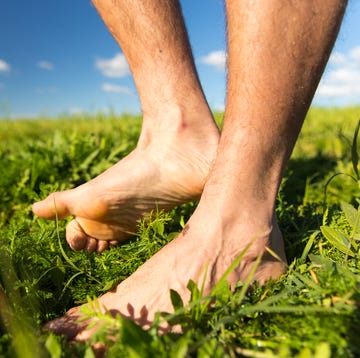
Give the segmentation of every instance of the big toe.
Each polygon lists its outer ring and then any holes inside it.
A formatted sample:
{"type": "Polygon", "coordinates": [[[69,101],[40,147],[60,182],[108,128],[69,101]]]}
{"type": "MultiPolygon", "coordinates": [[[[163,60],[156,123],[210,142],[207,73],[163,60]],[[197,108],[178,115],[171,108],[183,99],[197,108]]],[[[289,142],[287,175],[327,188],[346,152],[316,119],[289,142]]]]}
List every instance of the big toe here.
{"type": "Polygon", "coordinates": [[[72,340],[86,327],[88,323],[84,322],[78,323],[79,316],[77,306],[67,312],[64,316],[51,321],[45,324],[44,327],[46,330],[50,330],[59,335],[64,335],[68,340],[72,340]]]}
{"type": "Polygon", "coordinates": [[[35,203],[32,206],[32,210],[34,214],[40,217],[47,219],[56,219],[54,218],[62,219],[69,215],[70,215],[70,203],[73,201],[72,196],[72,190],[68,190],[66,191],[53,193],[43,200],[35,203]]]}

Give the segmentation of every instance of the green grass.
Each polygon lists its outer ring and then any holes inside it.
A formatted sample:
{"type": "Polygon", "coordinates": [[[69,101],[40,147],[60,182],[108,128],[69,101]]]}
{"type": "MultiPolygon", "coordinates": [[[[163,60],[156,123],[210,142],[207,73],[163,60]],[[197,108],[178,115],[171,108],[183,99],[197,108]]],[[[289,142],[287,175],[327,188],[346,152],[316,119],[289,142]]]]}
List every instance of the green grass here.
{"type": "MultiPolygon", "coordinates": [[[[230,292],[225,282],[220,282],[210,297],[203,297],[200,289],[189,281],[192,301],[185,308],[175,291],[170,294],[177,313],[165,319],[182,326],[183,334],[157,335],[157,321],[152,329],[146,332],[128,320],[100,315],[104,323],[96,338],[106,342],[109,332],[116,340],[108,343],[108,357],[360,357],[360,280],[359,241],[360,237],[359,184],[356,155],[360,148],[360,138],[354,146],[354,135],[360,115],[360,108],[332,109],[313,108],[310,112],[285,174],[278,199],[277,213],[284,236],[289,263],[288,272],[277,282],[270,282],[264,287],[247,290],[247,283],[239,284],[234,293],[230,292]],[[216,297],[213,309],[208,308],[209,300],[216,297]]],[[[66,221],[56,222],[33,218],[30,207],[32,202],[56,190],[74,187],[97,175],[134,149],[140,128],[140,118],[97,115],[93,117],[78,117],[0,122],[0,282],[0,357],[92,357],[90,343],[75,345],[67,344],[65,340],[42,330],[42,324],[62,314],[69,308],[102,294],[119,283],[178,233],[195,208],[195,202],[180,206],[169,213],[154,213],[148,223],[139,223],[138,234],[128,242],[101,255],[72,252],[65,243],[64,232],[66,221]]],[[[89,309],[86,315],[100,316],[89,309]]],[[[216,117],[221,123],[221,114],[216,117]]]]}

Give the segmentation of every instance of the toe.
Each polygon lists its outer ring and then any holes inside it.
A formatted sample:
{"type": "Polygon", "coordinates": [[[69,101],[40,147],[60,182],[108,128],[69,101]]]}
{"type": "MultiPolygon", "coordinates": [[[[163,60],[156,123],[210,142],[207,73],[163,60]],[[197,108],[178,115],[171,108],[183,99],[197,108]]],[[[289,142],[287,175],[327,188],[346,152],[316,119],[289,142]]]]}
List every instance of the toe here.
{"type": "Polygon", "coordinates": [[[62,219],[69,215],[70,215],[69,203],[71,202],[72,198],[72,190],[68,190],[66,191],[53,193],[43,200],[33,204],[32,209],[35,215],[47,219],[56,219],[54,218],[62,219]]]}
{"type": "Polygon", "coordinates": [[[91,345],[92,350],[96,358],[101,358],[105,356],[107,350],[105,345],[103,343],[99,342],[96,343],[91,345]]]}
{"type": "Polygon", "coordinates": [[[99,240],[97,246],[97,251],[100,253],[106,250],[109,246],[109,242],[104,240],[99,240]]]}
{"type": "Polygon", "coordinates": [[[97,251],[98,245],[98,240],[94,239],[95,238],[88,237],[86,244],[84,248],[84,251],[88,253],[90,253],[96,251],[97,251]]]}
{"type": "Polygon", "coordinates": [[[66,239],[70,247],[75,251],[77,251],[85,249],[88,243],[89,238],[76,220],[77,219],[73,219],[73,220],[69,222],[66,228],[66,239]]]}
{"type": "Polygon", "coordinates": [[[72,340],[89,324],[85,322],[79,323],[77,321],[79,317],[78,310],[77,308],[73,308],[67,312],[64,316],[56,319],[45,324],[44,327],[46,330],[50,330],[59,335],[65,335],[68,340],[72,340]]]}
{"type": "Polygon", "coordinates": [[[70,247],[75,251],[83,250],[89,253],[96,251],[100,253],[107,249],[109,245],[113,246],[118,243],[116,240],[110,241],[103,240],[99,240],[88,235],[84,231],[82,227],[76,219],[71,220],[66,227],[66,239],[70,247]]]}

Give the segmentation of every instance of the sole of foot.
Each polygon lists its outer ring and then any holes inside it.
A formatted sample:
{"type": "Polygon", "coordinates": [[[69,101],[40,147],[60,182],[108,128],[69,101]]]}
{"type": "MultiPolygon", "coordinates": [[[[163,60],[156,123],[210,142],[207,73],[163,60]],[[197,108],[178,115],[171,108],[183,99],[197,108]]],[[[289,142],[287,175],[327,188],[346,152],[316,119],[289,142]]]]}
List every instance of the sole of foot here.
{"type": "MultiPolygon", "coordinates": [[[[145,329],[150,327],[156,312],[173,312],[170,296],[170,289],[177,291],[185,304],[190,300],[190,293],[186,286],[190,279],[199,285],[203,283],[204,294],[209,294],[231,264],[245,251],[240,262],[227,278],[230,285],[233,289],[238,281],[245,281],[250,274],[258,257],[261,259],[251,280],[256,281],[261,285],[271,279],[276,280],[286,271],[286,261],[281,233],[276,223],[272,228],[258,236],[252,235],[253,239],[249,240],[249,236],[243,234],[254,229],[246,223],[237,223],[232,227],[222,228],[209,224],[210,216],[198,214],[199,206],[181,234],[163,248],[144,264],[132,275],[121,283],[112,291],[98,298],[98,305],[114,316],[118,314],[133,320],[145,329]],[[237,236],[236,242],[232,239],[237,236]]],[[[79,324],[78,319],[83,316],[82,310],[84,306],[80,306],[71,309],[62,317],[48,323],[46,328],[60,334],[67,336],[69,340],[82,341],[90,339],[96,328],[86,329],[91,320],[79,324]]],[[[161,328],[166,331],[172,328],[165,323],[161,328]]]]}
{"type": "Polygon", "coordinates": [[[178,205],[198,198],[201,194],[203,187],[216,153],[217,139],[216,135],[207,139],[194,141],[190,139],[174,140],[165,139],[153,140],[152,145],[140,146],[122,160],[94,179],[74,189],[54,193],[48,196],[45,200],[35,203],[32,208],[34,213],[38,216],[46,219],[65,218],[72,215],[73,219],[67,226],[66,238],[72,249],[90,252],[96,251],[101,252],[107,248],[125,240],[136,232],[138,220],[153,210],[169,210],[178,205]]]}

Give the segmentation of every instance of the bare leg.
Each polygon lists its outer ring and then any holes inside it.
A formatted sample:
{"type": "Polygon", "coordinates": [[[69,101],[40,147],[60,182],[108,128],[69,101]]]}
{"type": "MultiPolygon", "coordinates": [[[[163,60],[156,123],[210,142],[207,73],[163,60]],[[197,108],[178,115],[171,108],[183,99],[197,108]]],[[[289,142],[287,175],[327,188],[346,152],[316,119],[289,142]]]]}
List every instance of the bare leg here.
{"type": "Polygon", "coordinates": [[[103,251],[108,245],[124,239],[136,230],[136,222],[145,213],[155,209],[170,209],[176,205],[200,197],[211,164],[215,157],[219,134],[203,94],[195,69],[187,36],[178,2],[161,0],[155,1],[131,1],[123,0],[113,1],[95,0],[94,3],[114,37],[122,47],[131,68],[140,97],[143,113],[143,126],[136,150],[100,176],[76,189],[52,194],[45,200],[34,205],[33,210],[36,215],[49,219],[55,219],[54,199],[59,218],[71,215],[75,216],[67,227],[66,239],[73,249],[84,249],[88,251],[103,251]]]}
{"type": "MultiPolygon", "coordinates": [[[[228,0],[229,71],[228,94],[224,128],[219,145],[217,158],[204,189],[199,205],[182,233],[174,240],[155,255],[113,291],[99,298],[100,303],[108,309],[132,318],[144,326],[151,322],[156,311],[172,311],[168,292],[170,288],[177,290],[185,301],[189,298],[186,286],[189,278],[198,282],[204,272],[204,266],[208,265],[205,289],[208,293],[230,264],[248,244],[252,243],[246,255],[228,279],[231,285],[246,278],[257,257],[262,256],[261,263],[253,279],[262,283],[270,278],[277,278],[285,271],[285,265],[267,253],[266,248],[270,248],[285,261],[282,238],[274,214],[275,199],[284,167],[287,161],[334,42],[345,7],[345,1],[335,0],[323,0],[280,2],[275,0],[243,2],[235,0],[228,0]]],[[[91,333],[73,323],[79,314],[78,308],[73,308],[63,318],[49,323],[49,328],[69,335],[78,340],[87,339],[91,333]]]]}

